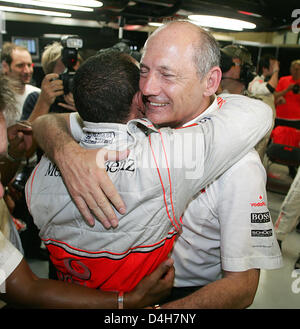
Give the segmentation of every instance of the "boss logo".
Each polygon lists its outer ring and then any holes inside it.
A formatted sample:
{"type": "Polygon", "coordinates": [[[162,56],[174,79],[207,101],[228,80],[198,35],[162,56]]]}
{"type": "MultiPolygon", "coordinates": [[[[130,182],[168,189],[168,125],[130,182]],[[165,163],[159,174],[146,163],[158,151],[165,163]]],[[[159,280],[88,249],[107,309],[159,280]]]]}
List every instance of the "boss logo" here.
{"type": "Polygon", "coordinates": [[[270,213],[268,212],[264,212],[262,213],[251,213],[251,223],[265,223],[270,222],[271,216],[270,218],[270,213]]]}

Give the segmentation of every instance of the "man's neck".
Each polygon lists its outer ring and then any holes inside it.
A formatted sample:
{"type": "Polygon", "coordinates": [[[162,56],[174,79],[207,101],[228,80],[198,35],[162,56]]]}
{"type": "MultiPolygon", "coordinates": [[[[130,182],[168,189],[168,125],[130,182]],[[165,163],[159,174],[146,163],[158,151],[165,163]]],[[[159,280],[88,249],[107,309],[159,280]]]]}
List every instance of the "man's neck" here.
{"type": "Polygon", "coordinates": [[[17,91],[18,94],[23,95],[25,92],[26,85],[25,84],[21,84],[23,85],[19,87],[21,88],[17,91]]]}
{"type": "Polygon", "coordinates": [[[242,94],[243,90],[245,89],[243,84],[238,80],[229,78],[224,78],[221,83],[222,87],[223,90],[227,90],[229,94],[242,94]]]}

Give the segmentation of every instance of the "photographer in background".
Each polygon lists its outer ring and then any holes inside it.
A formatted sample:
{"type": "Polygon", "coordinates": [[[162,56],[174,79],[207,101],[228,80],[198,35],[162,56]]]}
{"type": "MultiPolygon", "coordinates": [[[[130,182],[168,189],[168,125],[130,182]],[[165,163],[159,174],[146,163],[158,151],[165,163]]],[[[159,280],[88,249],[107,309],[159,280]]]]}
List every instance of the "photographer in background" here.
{"type": "Polygon", "coordinates": [[[238,45],[229,45],[221,48],[221,60],[222,78],[220,86],[218,92],[234,94],[244,94],[248,87],[249,82],[252,81],[255,75],[250,53],[244,46],[238,45]]]}
{"type": "MultiPolygon", "coordinates": [[[[291,62],[290,69],[291,75],[281,77],[279,80],[275,93],[274,92],[275,98],[276,110],[275,127],[280,126],[284,126],[286,127],[280,127],[286,129],[288,135],[289,128],[284,128],[289,127],[293,128],[300,129],[300,59],[291,62]]],[[[289,166],[289,176],[295,178],[298,168],[293,166],[289,166]]]]}
{"type": "MultiPolygon", "coordinates": [[[[222,79],[217,93],[243,94],[247,96],[252,97],[249,93],[247,89],[249,84],[255,77],[255,72],[254,67],[252,63],[251,53],[244,46],[238,45],[228,45],[221,49],[221,61],[222,79]]],[[[261,161],[263,161],[264,156],[266,149],[271,133],[272,129],[270,129],[263,139],[257,144],[255,148],[258,153],[260,157],[261,161]]],[[[259,98],[259,99],[267,104],[272,107],[269,100],[261,95],[253,98],[259,98]]]]}
{"type": "Polygon", "coordinates": [[[275,92],[276,114],[275,126],[281,125],[282,126],[287,126],[295,128],[300,130],[300,59],[291,62],[290,71],[291,75],[287,76],[284,76],[280,78],[275,92]]]}
{"type": "Polygon", "coordinates": [[[81,57],[78,54],[76,48],[71,48],[67,43],[73,37],[67,37],[65,42],[63,39],[61,43],[55,42],[47,46],[46,47],[43,53],[41,62],[45,76],[42,82],[41,89],[41,93],[33,93],[27,97],[23,108],[22,119],[28,120],[31,122],[39,116],[51,112],[69,112],[76,111],[71,91],[72,77],[73,73],[78,67],[82,61],[81,57]]]}
{"type": "Polygon", "coordinates": [[[278,83],[279,63],[276,58],[272,55],[265,55],[259,60],[258,75],[249,83],[248,90],[252,95],[260,97],[268,98],[269,104],[274,112],[274,120],[275,118],[275,106],[274,93],[278,83]]]}
{"type": "MultiPolygon", "coordinates": [[[[41,92],[35,92],[30,94],[25,101],[23,109],[22,120],[26,120],[30,123],[34,121],[37,117],[50,112],[71,112],[76,111],[71,92],[73,75],[79,60],[76,47],[80,42],[82,47],[82,40],[76,37],[69,36],[62,40],[62,43],[55,42],[47,46],[43,52],[41,61],[44,72],[46,75],[42,82],[41,88],[41,92]],[[71,45],[68,41],[71,40],[71,45]]],[[[27,153],[27,157],[20,167],[14,179],[8,186],[6,201],[13,216],[19,219],[26,224],[26,230],[23,230],[20,234],[25,253],[25,257],[44,260],[48,260],[48,254],[46,250],[42,248],[38,230],[33,221],[32,217],[28,211],[25,200],[24,187],[36,163],[40,158],[43,152],[36,144],[33,139],[33,144],[31,148],[27,153]],[[36,153],[37,157],[31,155],[36,153]]],[[[50,264],[50,268],[49,277],[56,278],[52,274],[52,268],[50,264]]]]}
{"type": "Polygon", "coordinates": [[[31,55],[27,48],[19,46],[13,43],[5,42],[3,45],[1,53],[2,73],[12,80],[16,80],[19,84],[18,89],[14,88],[12,89],[14,93],[16,101],[16,105],[17,111],[15,111],[14,117],[11,117],[9,121],[6,117],[7,122],[7,126],[13,125],[16,121],[20,119],[22,113],[22,109],[24,102],[29,94],[35,91],[39,93],[40,89],[30,84],[32,78],[33,70],[33,65],[31,55]]]}

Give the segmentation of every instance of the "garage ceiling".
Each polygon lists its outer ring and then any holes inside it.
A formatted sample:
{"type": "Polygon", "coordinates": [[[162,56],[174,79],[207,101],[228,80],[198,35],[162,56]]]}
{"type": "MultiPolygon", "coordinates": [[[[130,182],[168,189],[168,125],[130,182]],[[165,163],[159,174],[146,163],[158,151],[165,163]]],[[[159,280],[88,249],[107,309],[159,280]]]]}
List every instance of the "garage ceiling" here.
{"type": "MultiPolygon", "coordinates": [[[[103,6],[99,8],[95,8],[93,12],[82,12],[72,11],[72,18],[97,21],[97,22],[116,23],[120,22],[120,16],[124,19],[126,25],[137,25],[146,26],[149,21],[162,21],[167,18],[174,17],[181,18],[185,18],[190,14],[196,14],[220,16],[245,20],[256,24],[256,29],[253,31],[277,31],[285,29],[289,29],[292,23],[296,18],[291,16],[294,9],[300,8],[299,0],[286,0],[282,2],[271,0],[212,0],[208,1],[196,0],[136,0],[132,1],[128,0],[102,0],[103,6]]],[[[22,5],[18,3],[12,4],[10,1],[0,2],[0,6],[12,6],[22,8],[34,8],[33,6],[27,5],[22,5]]],[[[42,9],[50,9],[48,8],[39,8],[42,9]]]]}

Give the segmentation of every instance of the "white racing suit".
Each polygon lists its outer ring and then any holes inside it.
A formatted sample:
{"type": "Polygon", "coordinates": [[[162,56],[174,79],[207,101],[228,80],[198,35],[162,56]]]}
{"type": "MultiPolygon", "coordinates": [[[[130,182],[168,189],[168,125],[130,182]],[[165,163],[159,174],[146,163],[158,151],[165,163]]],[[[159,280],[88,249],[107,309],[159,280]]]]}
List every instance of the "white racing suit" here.
{"type": "Polygon", "coordinates": [[[286,238],[287,234],[291,232],[296,226],[298,222],[298,219],[300,215],[300,170],[298,169],[297,173],[281,206],[280,210],[279,215],[275,224],[275,230],[277,239],[282,241],[286,238]]]}
{"type": "Polygon", "coordinates": [[[119,227],[106,230],[97,220],[94,227],[87,226],[68,193],[58,169],[44,156],[32,173],[26,185],[26,196],[28,207],[40,232],[41,237],[50,252],[51,259],[57,269],[61,279],[104,290],[130,291],[146,275],[152,272],[170,253],[176,236],[181,227],[181,217],[186,206],[194,195],[246,154],[264,135],[270,127],[272,114],[271,109],[262,102],[237,95],[228,95],[223,98],[217,97],[199,121],[178,129],[163,128],[158,130],[148,120],[132,120],[127,125],[86,123],[80,144],[85,148],[100,148],[105,146],[114,149],[130,148],[130,153],[127,159],[117,162],[107,162],[107,172],[127,206],[127,213],[119,218],[119,227]],[[242,103],[246,107],[241,109],[242,103]]]}

